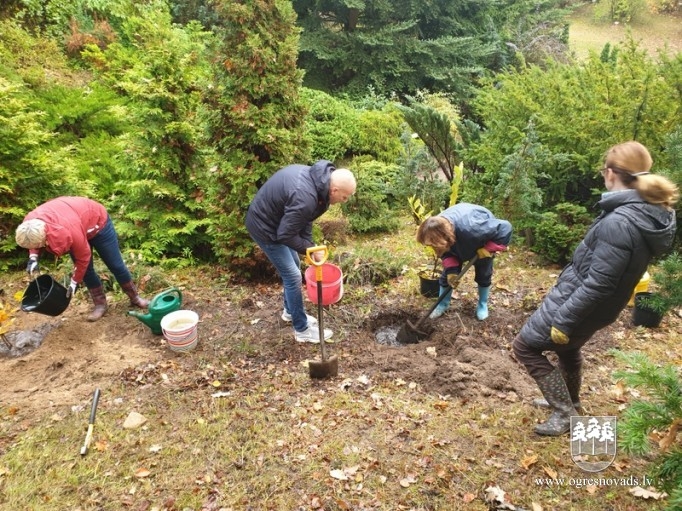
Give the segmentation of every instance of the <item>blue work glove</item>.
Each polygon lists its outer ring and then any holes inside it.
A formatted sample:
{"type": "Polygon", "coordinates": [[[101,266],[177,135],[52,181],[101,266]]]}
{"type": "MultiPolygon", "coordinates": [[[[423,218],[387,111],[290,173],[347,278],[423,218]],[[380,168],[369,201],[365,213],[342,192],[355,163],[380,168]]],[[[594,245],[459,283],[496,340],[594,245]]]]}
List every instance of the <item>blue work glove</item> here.
{"type": "Polygon", "coordinates": [[[66,294],[66,298],[69,299],[71,298],[73,294],[76,290],[78,285],[75,280],[71,279],[70,284],[67,289],[66,294]]]}
{"type": "Polygon", "coordinates": [[[26,269],[27,273],[30,275],[34,272],[39,270],[38,258],[38,254],[34,254],[29,257],[29,258],[26,269]]]}

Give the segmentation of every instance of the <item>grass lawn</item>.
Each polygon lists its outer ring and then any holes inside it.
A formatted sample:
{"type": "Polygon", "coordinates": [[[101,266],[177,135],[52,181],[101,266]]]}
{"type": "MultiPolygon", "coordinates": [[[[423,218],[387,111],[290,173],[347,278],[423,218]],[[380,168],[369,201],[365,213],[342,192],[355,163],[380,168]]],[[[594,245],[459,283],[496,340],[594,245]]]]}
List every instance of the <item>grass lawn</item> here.
{"type": "Polygon", "coordinates": [[[606,43],[616,44],[624,41],[630,33],[635,41],[639,42],[641,48],[646,49],[650,55],[656,55],[657,51],[664,48],[667,44],[673,54],[682,52],[682,16],[659,15],[648,13],[644,14],[638,19],[627,25],[595,21],[593,14],[594,4],[587,4],[576,10],[570,18],[569,45],[578,58],[584,58],[592,51],[599,53],[606,43]]]}

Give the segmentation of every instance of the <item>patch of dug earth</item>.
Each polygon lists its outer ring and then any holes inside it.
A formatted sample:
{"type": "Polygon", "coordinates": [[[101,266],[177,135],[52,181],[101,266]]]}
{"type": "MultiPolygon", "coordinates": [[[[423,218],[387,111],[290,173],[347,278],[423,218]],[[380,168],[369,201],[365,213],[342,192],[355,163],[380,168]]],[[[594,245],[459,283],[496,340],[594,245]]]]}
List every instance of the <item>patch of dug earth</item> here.
{"type": "Polygon", "coordinates": [[[464,307],[453,307],[443,317],[423,324],[433,332],[419,343],[396,346],[388,346],[377,343],[375,337],[376,331],[390,324],[404,325],[407,320],[416,322],[414,311],[395,311],[391,313],[379,313],[366,320],[367,338],[363,345],[371,356],[353,356],[352,368],[388,378],[399,378],[406,381],[418,383],[425,391],[467,400],[472,400],[492,396],[511,401],[527,398],[533,393],[534,385],[520,365],[513,359],[508,348],[514,334],[508,326],[519,322],[522,318],[503,309],[496,311],[485,321],[477,321],[473,315],[473,306],[465,303],[464,307]]]}

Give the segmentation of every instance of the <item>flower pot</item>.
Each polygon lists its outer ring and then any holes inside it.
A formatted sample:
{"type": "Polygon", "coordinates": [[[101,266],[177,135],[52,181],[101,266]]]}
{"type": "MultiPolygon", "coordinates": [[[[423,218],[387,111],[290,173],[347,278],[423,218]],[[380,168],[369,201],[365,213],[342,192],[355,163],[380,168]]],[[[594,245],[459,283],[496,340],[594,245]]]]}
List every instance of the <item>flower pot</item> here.
{"type": "Polygon", "coordinates": [[[435,276],[430,272],[419,272],[420,286],[420,292],[422,296],[429,298],[436,298],[440,296],[439,276],[435,276]]]}
{"type": "Polygon", "coordinates": [[[646,299],[653,294],[649,292],[641,292],[635,294],[635,298],[632,319],[634,326],[643,326],[651,328],[654,328],[659,326],[661,322],[663,314],[654,310],[646,303],[646,299]]]}

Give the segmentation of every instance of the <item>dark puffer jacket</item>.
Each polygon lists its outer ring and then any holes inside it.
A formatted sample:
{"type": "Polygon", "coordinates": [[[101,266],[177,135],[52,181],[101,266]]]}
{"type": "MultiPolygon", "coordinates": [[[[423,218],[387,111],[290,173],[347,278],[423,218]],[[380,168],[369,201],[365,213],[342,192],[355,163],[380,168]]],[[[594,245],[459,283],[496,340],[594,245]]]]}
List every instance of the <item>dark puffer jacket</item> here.
{"type": "Polygon", "coordinates": [[[564,268],[555,285],[549,292],[538,309],[521,329],[520,336],[530,346],[554,351],[580,348],[598,330],[612,323],[626,305],[636,285],[654,256],[659,256],[671,249],[676,227],[675,212],[662,207],[645,202],[635,190],[624,190],[605,194],[599,204],[602,211],[576,249],[571,262],[564,268]],[[552,343],[549,331],[553,325],[571,339],[566,346],[552,343]]]}
{"type": "Polygon", "coordinates": [[[246,228],[255,240],[268,243],[285,245],[301,254],[305,253],[307,248],[314,246],[312,238],[312,222],[329,209],[329,193],[330,177],[335,168],[331,162],[321,159],[312,166],[300,165],[290,165],[279,170],[269,178],[259,190],[250,205],[246,217],[246,228]]]}

